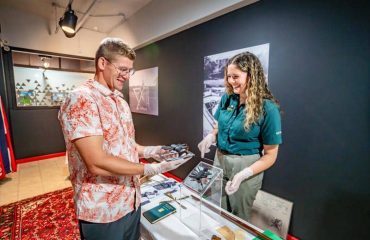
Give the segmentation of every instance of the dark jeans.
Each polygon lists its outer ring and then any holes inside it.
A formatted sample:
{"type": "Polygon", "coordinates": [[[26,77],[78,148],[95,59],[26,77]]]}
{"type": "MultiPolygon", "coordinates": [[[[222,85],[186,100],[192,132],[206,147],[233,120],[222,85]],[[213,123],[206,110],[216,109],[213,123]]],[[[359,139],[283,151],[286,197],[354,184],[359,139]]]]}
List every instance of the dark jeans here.
{"type": "Polygon", "coordinates": [[[107,223],[96,223],[79,220],[79,224],[81,240],[138,240],[140,237],[140,228],[141,206],[138,209],[113,222],[107,223]]]}

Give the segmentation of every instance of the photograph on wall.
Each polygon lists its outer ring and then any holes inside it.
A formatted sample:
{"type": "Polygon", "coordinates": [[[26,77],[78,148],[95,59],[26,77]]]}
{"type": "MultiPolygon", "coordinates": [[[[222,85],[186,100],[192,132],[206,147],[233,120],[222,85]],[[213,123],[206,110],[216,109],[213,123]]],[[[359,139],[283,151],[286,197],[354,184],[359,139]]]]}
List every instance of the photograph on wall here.
{"type": "Polygon", "coordinates": [[[284,239],[286,239],[290,222],[291,215],[293,206],[293,203],[289,201],[274,195],[261,190],[259,190],[254,201],[251,213],[251,217],[250,222],[254,225],[262,229],[268,229],[284,239]]]}
{"type": "Polygon", "coordinates": [[[130,108],[132,112],[141,113],[145,114],[158,116],[158,66],[153,68],[145,69],[138,71],[130,78],[129,85],[129,98],[130,108]]]}
{"type": "Polygon", "coordinates": [[[269,43],[259,45],[236,50],[211,55],[204,57],[204,75],[203,80],[204,80],[203,103],[203,136],[205,136],[212,131],[213,127],[216,122],[213,116],[217,109],[220,100],[222,96],[225,92],[224,81],[224,68],[229,58],[230,58],[239,53],[247,51],[252,53],[256,55],[260,60],[263,67],[266,78],[268,81],[268,73],[269,51],[269,43]]]}
{"type": "Polygon", "coordinates": [[[22,91],[24,90],[20,90],[17,92],[19,97],[18,96],[17,103],[18,104],[22,106],[32,106],[34,97],[33,95],[33,91],[32,90],[22,91]]]}
{"type": "Polygon", "coordinates": [[[48,106],[46,107],[60,106],[67,94],[78,86],[85,82],[87,80],[93,78],[94,74],[90,73],[72,72],[49,70],[14,66],[14,73],[15,87],[17,107],[21,107],[48,106]]]}
{"type": "Polygon", "coordinates": [[[51,99],[52,102],[56,104],[59,104],[60,105],[64,100],[66,93],[64,92],[52,92],[51,99]]]}

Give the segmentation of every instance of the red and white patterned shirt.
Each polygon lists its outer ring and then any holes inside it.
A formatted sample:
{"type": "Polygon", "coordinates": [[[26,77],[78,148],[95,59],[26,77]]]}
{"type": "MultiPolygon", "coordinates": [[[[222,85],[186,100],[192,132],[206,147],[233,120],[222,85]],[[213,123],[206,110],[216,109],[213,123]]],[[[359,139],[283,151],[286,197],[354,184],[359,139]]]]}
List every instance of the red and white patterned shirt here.
{"type": "Polygon", "coordinates": [[[72,91],[65,100],[60,109],[58,117],[62,127],[68,154],[68,159],[70,174],[70,178],[74,191],[74,198],[77,217],[79,219],[91,222],[104,223],[116,221],[140,206],[139,176],[119,176],[109,177],[94,175],[88,171],[86,166],[75,146],[72,141],[84,137],[101,135],[104,139],[103,146],[103,150],[110,154],[127,160],[135,163],[139,163],[138,153],[136,149],[135,136],[135,132],[131,113],[128,104],[123,98],[122,93],[116,90],[113,92],[106,87],[94,80],[88,80],[81,86],[72,91]]]}

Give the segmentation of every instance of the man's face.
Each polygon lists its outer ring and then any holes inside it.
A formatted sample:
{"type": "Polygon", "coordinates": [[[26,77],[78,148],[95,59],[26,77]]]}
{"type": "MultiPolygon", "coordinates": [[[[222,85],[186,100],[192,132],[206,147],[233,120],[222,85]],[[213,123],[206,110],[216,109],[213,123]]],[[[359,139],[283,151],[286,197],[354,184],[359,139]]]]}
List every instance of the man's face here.
{"type": "Polygon", "coordinates": [[[108,73],[105,77],[108,87],[112,90],[117,89],[115,90],[122,91],[125,80],[126,81],[130,79],[131,73],[133,70],[133,61],[126,57],[117,55],[116,57],[111,60],[105,59],[107,62],[107,68],[109,72],[108,73]]]}

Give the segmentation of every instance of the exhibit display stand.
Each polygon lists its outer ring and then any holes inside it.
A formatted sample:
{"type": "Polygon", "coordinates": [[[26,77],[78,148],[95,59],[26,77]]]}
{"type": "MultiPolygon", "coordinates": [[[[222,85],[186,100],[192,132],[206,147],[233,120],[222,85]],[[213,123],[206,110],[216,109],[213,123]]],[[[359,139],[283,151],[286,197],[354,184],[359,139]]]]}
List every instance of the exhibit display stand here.
{"type": "Polygon", "coordinates": [[[221,208],[223,170],[201,162],[193,169],[183,182],[178,182],[166,177],[162,175],[156,175],[148,178],[141,186],[141,198],[142,214],[141,223],[142,229],[141,233],[144,240],[165,240],[169,239],[182,240],[203,240],[207,239],[236,240],[251,240],[258,236],[258,239],[268,240],[277,239],[269,237],[260,229],[221,208]],[[171,211],[172,214],[166,215],[166,207],[162,208],[163,204],[169,204],[177,211],[171,211]],[[147,211],[154,212],[154,217],[158,218],[155,222],[147,214],[143,214],[147,211]]]}
{"type": "Polygon", "coordinates": [[[178,216],[181,222],[194,232],[201,239],[209,239],[210,236],[217,234],[216,230],[222,218],[220,209],[221,205],[222,190],[223,170],[203,162],[200,162],[188,175],[180,186],[180,194],[179,198],[185,207],[180,208],[180,213],[178,216]]]}

